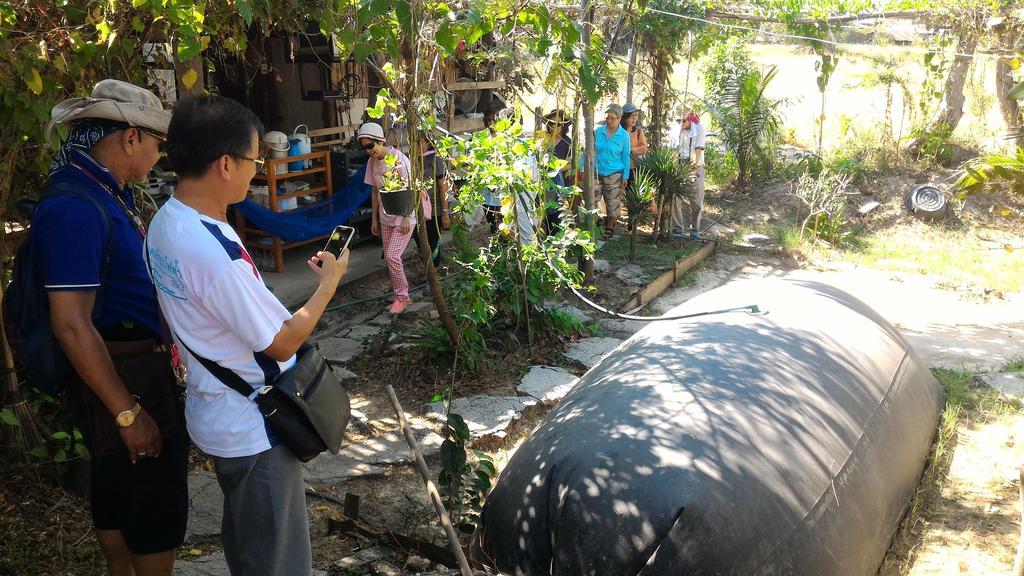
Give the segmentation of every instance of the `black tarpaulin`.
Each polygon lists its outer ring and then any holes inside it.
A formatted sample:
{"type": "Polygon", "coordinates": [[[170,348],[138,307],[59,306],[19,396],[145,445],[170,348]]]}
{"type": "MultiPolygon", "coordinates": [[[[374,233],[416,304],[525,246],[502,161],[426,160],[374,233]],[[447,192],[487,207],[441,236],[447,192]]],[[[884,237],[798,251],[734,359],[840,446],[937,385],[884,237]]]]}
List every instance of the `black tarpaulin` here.
{"type": "Polygon", "coordinates": [[[934,378],[895,329],[860,301],[830,286],[811,282],[756,281],[731,284],[696,298],[669,313],[675,314],[756,304],[763,314],[731,313],[690,320],[650,323],[587,373],[514,454],[485,503],[472,553],[508,574],[571,576],[582,575],[767,575],[850,576],[875,574],[919,479],[937,424],[942,395],[934,378]]]}

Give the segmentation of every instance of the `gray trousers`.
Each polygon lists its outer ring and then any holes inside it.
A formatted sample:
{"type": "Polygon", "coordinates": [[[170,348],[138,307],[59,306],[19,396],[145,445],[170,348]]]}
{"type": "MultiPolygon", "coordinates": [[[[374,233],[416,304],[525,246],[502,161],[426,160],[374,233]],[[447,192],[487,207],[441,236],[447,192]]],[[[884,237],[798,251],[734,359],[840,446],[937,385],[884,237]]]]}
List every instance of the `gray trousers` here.
{"type": "Polygon", "coordinates": [[[605,223],[605,228],[610,228],[617,222],[620,215],[621,205],[621,198],[623,181],[621,172],[617,172],[606,176],[598,176],[597,180],[598,184],[597,186],[600,191],[606,206],[607,219],[605,223]]]}
{"type": "Polygon", "coordinates": [[[302,467],[297,458],[282,444],[269,450],[249,457],[227,458],[213,457],[216,475],[224,496],[222,535],[227,563],[232,576],[310,576],[312,572],[311,548],[302,467]]]}
{"type": "Polygon", "coordinates": [[[695,170],[694,173],[696,177],[693,183],[693,196],[689,203],[689,219],[684,219],[683,208],[683,201],[678,198],[674,199],[672,207],[672,224],[673,228],[679,228],[685,230],[692,227],[693,232],[697,233],[701,232],[701,220],[705,190],[704,167],[695,170]]]}

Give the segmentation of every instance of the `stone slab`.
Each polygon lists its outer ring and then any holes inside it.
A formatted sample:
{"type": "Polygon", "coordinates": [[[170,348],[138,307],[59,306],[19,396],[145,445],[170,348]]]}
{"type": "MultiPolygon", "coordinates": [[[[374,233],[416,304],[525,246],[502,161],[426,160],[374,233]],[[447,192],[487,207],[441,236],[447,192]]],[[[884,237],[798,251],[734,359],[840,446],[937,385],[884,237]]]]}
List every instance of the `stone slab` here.
{"type": "Polygon", "coordinates": [[[594,259],[594,271],[601,273],[608,272],[611,267],[609,261],[601,259],[594,259]]]}
{"type": "Polygon", "coordinates": [[[650,277],[641,266],[634,264],[628,264],[619,268],[615,271],[615,275],[618,279],[627,284],[637,286],[644,285],[650,282],[650,277]]]}
{"type": "Polygon", "coordinates": [[[346,332],[340,335],[348,338],[359,341],[370,338],[380,333],[381,330],[379,326],[367,325],[358,325],[351,328],[346,332]]]}
{"type": "Polygon", "coordinates": [[[641,329],[649,324],[649,321],[629,320],[622,320],[614,318],[605,318],[600,321],[601,334],[610,337],[626,339],[630,337],[641,329]]]}
{"type": "Polygon", "coordinates": [[[580,363],[589,369],[593,367],[608,353],[622,343],[621,339],[609,337],[600,337],[583,339],[570,344],[565,356],[580,363]]]}
{"type": "Polygon", "coordinates": [[[980,375],[981,380],[986,384],[1003,394],[1021,399],[1024,399],[1024,374],[1018,373],[989,373],[980,375]]]}
{"type": "Polygon", "coordinates": [[[198,536],[211,536],[220,534],[223,508],[223,494],[213,472],[198,471],[189,473],[187,481],[189,492],[189,506],[186,533],[186,539],[198,536]]]}
{"type": "Polygon", "coordinates": [[[337,482],[352,478],[378,476],[384,473],[383,468],[354,459],[343,450],[339,455],[324,453],[303,465],[306,482],[337,482]]]}
{"type": "Polygon", "coordinates": [[[347,385],[357,382],[360,378],[357,374],[341,366],[335,365],[331,365],[332,372],[337,380],[341,383],[347,385]]]}
{"type": "MultiPolygon", "coordinates": [[[[505,436],[505,431],[512,422],[520,417],[522,410],[537,403],[535,398],[523,396],[497,397],[486,395],[479,395],[471,397],[458,398],[453,402],[452,411],[462,416],[469,428],[472,437],[477,438],[493,435],[500,437],[505,436]]],[[[443,421],[445,417],[445,405],[442,401],[426,405],[426,412],[429,417],[443,421]]]]}
{"type": "Polygon", "coordinates": [[[231,576],[227,566],[225,556],[223,551],[218,551],[209,555],[194,559],[176,561],[173,572],[174,576],[231,576]]]}
{"type": "Polygon", "coordinates": [[[543,402],[554,402],[560,400],[568,393],[578,380],[576,376],[560,367],[542,366],[532,366],[517,388],[518,392],[535,398],[543,402]]]}
{"type": "Polygon", "coordinates": [[[548,303],[544,306],[550,310],[560,310],[574,317],[580,322],[587,325],[593,321],[587,312],[573,305],[556,303],[548,303]]]}
{"type": "MultiPolygon", "coordinates": [[[[395,430],[344,448],[338,456],[371,465],[388,465],[412,462],[413,457],[404,435],[401,431],[395,430]]],[[[432,430],[424,428],[418,428],[413,426],[413,435],[418,442],[421,453],[425,459],[439,453],[443,438],[432,430]]]]}
{"type": "Polygon", "coordinates": [[[388,312],[385,312],[373,318],[370,322],[371,325],[382,327],[388,326],[392,324],[396,316],[388,312]]]}
{"type": "Polygon", "coordinates": [[[320,338],[318,343],[321,354],[329,361],[333,363],[345,364],[349,362],[363,351],[364,346],[360,341],[349,338],[320,338]]]}

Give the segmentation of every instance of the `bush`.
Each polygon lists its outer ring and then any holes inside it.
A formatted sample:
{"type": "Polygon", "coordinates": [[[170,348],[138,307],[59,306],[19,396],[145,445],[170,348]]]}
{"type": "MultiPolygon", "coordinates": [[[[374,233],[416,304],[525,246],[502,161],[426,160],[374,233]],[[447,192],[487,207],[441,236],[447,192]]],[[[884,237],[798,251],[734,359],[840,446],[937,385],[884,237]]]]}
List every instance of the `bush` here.
{"type": "Polygon", "coordinates": [[[918,158],[940,165],[947,165],[953,161],[954,153],[952,142],[952,128],[947,124],[942,124],[934,130],[920,129],[914,130],[913,136],[921,141],[918,154],[918,158]]]}
{"type": "Polygon", "coordinates": [[[718,189],[724,189],[730,186],[738,176],[739,168],[735,155],[732,151],[725,150],[719,145],[708,142],[706,146],[705,153],[705,175],[707,180],[718,189]]]}
{"type": "Polygon", "coordinates": [[[801,240],[808,239],[815,241],[822,241],[834,247],[855,244],[856,232],[850,228],[846,216],[846,193],[850,180],[845,174],[825,171],[818,178],[805,173],[798,181],[795,188],[795,194],[804,206],[799,236],[801,240]]]}

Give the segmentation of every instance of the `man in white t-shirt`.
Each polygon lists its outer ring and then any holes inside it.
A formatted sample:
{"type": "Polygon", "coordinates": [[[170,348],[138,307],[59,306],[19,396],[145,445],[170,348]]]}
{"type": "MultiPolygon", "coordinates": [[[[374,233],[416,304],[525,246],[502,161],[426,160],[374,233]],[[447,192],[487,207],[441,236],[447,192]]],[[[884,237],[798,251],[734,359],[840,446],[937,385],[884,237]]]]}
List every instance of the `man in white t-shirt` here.
{"type": "Polygon", "coordinates": [[[301,463],[276,437],[254,403],[255,392],[294,364],[296,350],[311,334],[346,271],[349,254],[316,253],[308,264],[320,278],[316,292],[299,311],[291,315],[266,287],[257,268],[225,216],[228,205],[244,200],[250,181],[263,161],[258,144],[264,127],[255,115],[237,102],[217,95],[182,100],[176,107],[168,131],[168,158],[179,177],[176,193],[155,216],[146,239],[148,261],[162,311],[188,367],[186,424],[193,443],[213,459],[215,472],[225,497],[222,534],[227,562],[233,576],[272,575],[310,576],[312,564],[301,463]],[[246,397],[215,378],[192,354],[200,355],[236,373],[253,386],[254,394],[246,397]]]}
{"type": "Polygon", "coordinates": [[[705,185],[704,174],[705,170],[704,157],[706,129],[700,122],[699,116],[692,111],[684,111],[680,119],[680,129],[673,142],[682,162],[691,161],[693,184],[693,196],[690,202],[690,217],[689,221],[683,216],[682,201],[676,198],[672,206],[672,237],[684,237],[688,227],[690,238],[694,240],[700,240],[700,228],[703,202],[705,191],[705,185]]]}

